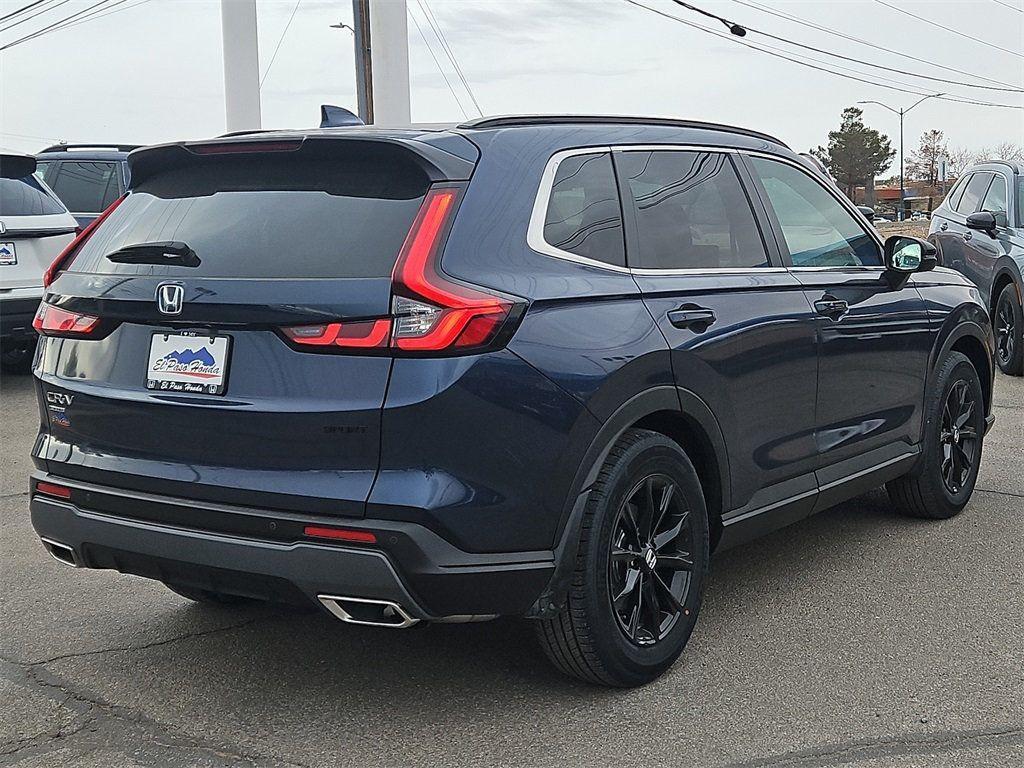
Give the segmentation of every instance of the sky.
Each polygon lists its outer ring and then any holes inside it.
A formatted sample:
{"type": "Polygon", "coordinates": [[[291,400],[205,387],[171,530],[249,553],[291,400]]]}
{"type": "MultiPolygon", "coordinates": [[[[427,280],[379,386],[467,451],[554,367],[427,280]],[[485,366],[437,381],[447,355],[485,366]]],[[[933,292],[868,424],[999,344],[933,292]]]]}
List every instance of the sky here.
{"type": "MultiPolygon", "coordinates": [[[[772,133],[800,152],[825,143],[843,108],[867,99],[906,108],[921,97],[811,69],[820,61],[851,76],[924,93],[945,92],[973,100],[1015,105],[1017,110],[928,99],[905,117],[908,153],[924,130],[942,129],[950,146],[978,149],[1007,141],[1024,143],[1024,95],[931,81],[865,67],[863,61],[954,80],[991,85],[993,80],[1021,88],[1024,81],[1024,0],[930,0],[850,0],[839,2],[764,0],[690,0],[694,4],[751,28],[745,39],[731,36],[723,25],[667,0],[634,1],[714,31],[715,35],[658,15],[625,0],[409,0],[409,38],[413,121],[458,121],[478,114],[423,13],[430,9],[485,114],[553,112],[658,115],[725,122],[772,133]],[[874,44],[876,49],[764,13],[764,7],[874,44]],[[852,58],[851,62],[787,45],[761,32],[852,58]],[[794,62],[752,50],[741,43],[775,47],[794,62]],[[951,72],[913,58],[953,67],[969,74],[951,72]],[[913,15],[953,29],[944,31],[913,15]]],[[[225,131],[220,0],[128,0],[105,14],[0,52],[0,147],[31,153],[54,141],[148,143],[214,136],[225,131]]],[[[355,108],[353,35],[330,24],[353,21],[349,0],[257,0],[263,127],[305,127],[317,125],[322,102],[355,108]]],[[[0,22],[0,46],[93,4],[98,0],[67,0],[61,6],[3,32],[3,27],[22,17],[0,22]]],[[[877,105],[866,105],[864,120],[897,142],[899,117],[877,105]]],[[[0,0],[0,18],[27,4],[31,0],[0,0]]]]}

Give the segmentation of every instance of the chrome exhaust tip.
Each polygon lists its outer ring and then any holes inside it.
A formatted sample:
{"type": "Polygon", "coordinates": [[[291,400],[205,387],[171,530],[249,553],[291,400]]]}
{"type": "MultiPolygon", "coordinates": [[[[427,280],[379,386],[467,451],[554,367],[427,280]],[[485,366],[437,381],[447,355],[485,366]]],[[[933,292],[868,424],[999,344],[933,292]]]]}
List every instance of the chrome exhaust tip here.
{"type": "Polygon", "coordinates": [[[63,564],[73,567],[79,567],[79,562],[77,557],[73,548],[69,546],[48,538],[40,537],[45,548],[52,558],[63,564]]]}
{"type": "Polygon", "coordinates": [[[419,619],[412,617],[398,604],[390,601],[329,595],[318,595],[318,599],[325,608],[342,621],[353,624],[401,629],[410,627],[418,623],[419,619]]]}

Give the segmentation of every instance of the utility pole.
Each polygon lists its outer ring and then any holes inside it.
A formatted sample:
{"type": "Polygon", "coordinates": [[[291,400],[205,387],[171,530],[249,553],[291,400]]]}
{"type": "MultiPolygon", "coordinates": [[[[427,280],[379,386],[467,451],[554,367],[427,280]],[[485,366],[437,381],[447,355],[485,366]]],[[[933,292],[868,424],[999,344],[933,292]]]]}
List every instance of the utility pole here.
{"type": "Polygon", "coordinates": [[[366,124],[374,123],[373,100],[373,79],[370,41],[371,37],[369,5],[369,0],[352,0],[355,65],[357,98],[357,111],[360,118],[366,124]]]}
{"type": "Polygon", "coordinates": [[[890,106],[877,101],[860,101],[856,104],[872,104],[880,106],[899,116],[900,122],[900,188],[899,209],[897,218],[900,221],[904,220],[905,216],[904,145],[904,118],[906,114],[927,99],[934,98],[945,95],[944,93],[936,93],[923,97],[906,109],[902,108],[896,109],[890,106]]]}
{"type": "Polygon", "coordinates": [[[395,125],[405,125],[411,123],[408,44],[407,8],[405,0],[353,0],[353,25],[355,36],[355,60],[358,112],[365,123],[381,123],[395,125]]]}
{"type": "Polygon", "coordinates": [[[228,132],[261,129],[261,109],[259,87],[259,67],[256,4],[255,0],[221,0],[226,127],[228,132]]]}

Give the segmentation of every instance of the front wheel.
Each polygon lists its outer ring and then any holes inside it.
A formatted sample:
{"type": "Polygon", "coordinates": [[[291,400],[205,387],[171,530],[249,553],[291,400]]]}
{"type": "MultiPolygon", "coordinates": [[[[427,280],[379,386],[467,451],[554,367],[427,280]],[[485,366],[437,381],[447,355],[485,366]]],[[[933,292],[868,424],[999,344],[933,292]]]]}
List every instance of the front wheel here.
{"type": "Polygon", "coordinates": [[[974,490],[981,458],[985,427],[985,411],[983,394],[979,376],[970,360],[960,353],[952,351],[942,363],[926,405],[926,426],[921,458],[914,470],[886,485],[890,498],[899,513],[919,518],[942,519],[953,517],[966,506],[974,490]]]}
{"type": "Polygon", "coordinates": [[[994,321],[996,344],[996,361],[1002,371],[1008,375],[1019,376],[1024,374],[1024,325],[1024,314],[1019,299],[1016,284],[1010,283],[1003,288],[997,299],[994,321]]]}
{"type": "Polygon", "coordinates": [[[655,679],[677,659],[692,633],[701,603],[709,559],[707,509],[697,473],[679,445],[661,434],[635,429],[625,432],[612,449],[592,489],[582,523],[575,570],[566,608],[555,618],[537,621],[538,638],[550,660],[564,673],[594,684],[624,687],[640,685],[655,679]]]}

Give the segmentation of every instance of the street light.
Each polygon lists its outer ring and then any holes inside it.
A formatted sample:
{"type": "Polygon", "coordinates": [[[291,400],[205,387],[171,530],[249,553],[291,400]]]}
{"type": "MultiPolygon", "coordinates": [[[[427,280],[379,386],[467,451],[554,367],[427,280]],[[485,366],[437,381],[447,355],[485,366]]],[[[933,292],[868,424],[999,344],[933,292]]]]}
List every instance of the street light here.
{"type": "Polygon", "coordinates": [[[900,119],[900,202],[899,207],[898,220],[903,220],[905,215],[905,207],[904,203],[905,195],[904,172],[904,116],[917,106],[927,99],[939,97],[945,95],[944,93],[938,93],[925,96],[907,108],[896,109],[886,104],[872,100],[855,102],[858,104],[872,104],[880,106],[898,115],[900,119]]]}

